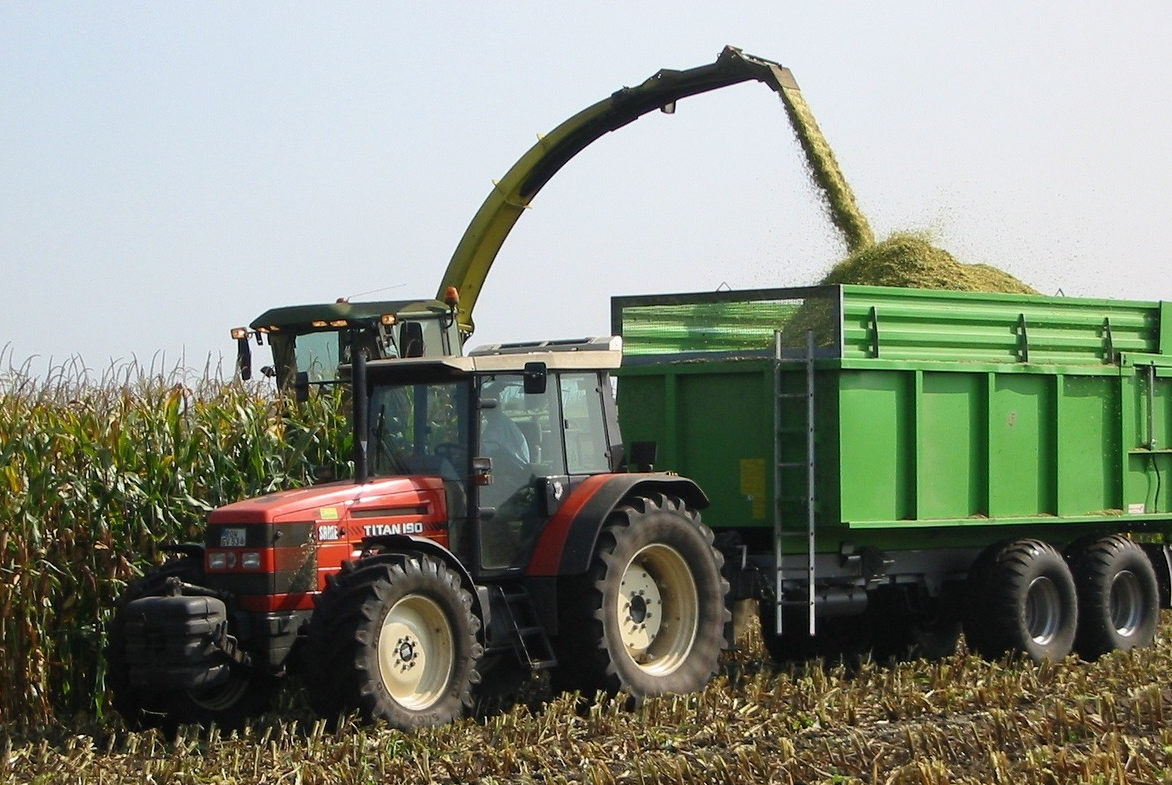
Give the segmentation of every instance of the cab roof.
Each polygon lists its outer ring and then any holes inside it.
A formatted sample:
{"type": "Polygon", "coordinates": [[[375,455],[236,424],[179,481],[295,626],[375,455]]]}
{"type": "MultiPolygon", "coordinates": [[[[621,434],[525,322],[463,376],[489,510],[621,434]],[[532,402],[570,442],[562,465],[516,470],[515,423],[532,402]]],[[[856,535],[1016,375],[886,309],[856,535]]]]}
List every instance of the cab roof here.
{"type": "Polygon", "coordinates": [[[443,314],[450,312],[448,306],[437,300],[396,300],[392,301],[342,302],[310,304],[278,307],[267,310],[250,323],[250,329],[269,328],[287,328],[299,326],[308,326],[314,321],[329,321],[344,320],[357,322],[378,320],[383,314],[395,314],[401,316],[443,314]]]}
{"type": "Polygon", "coordinates": [[[541,362],[550,370],[606,370],[620,367],[622,358],[621,339],[616,336],[562,341],[547,341],[512,344],[498,344],[479,347],[466,356],[453,355],[440,357],[396,358],[368,361],[368,373],[372,376],[419,373],[431,368],[466,374],[523,371],[527,363],[541,362]]]}

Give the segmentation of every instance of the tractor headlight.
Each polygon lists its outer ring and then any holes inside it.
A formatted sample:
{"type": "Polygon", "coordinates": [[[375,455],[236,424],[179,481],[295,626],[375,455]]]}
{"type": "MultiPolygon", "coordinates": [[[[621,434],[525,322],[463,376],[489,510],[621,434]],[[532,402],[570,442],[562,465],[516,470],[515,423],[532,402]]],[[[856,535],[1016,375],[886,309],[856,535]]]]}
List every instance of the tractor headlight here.
{"type": "Polygon", "coordinates": [[[244,569],[259,569],[261,566],[261,556],[259,552],[246,552],[242,554],[241,564],[244,569]]]}
{"type": "Polygon", "coordinates": [[[216,552],[214,551],[208,554],[208,570],[224,570],[227,566],[227,556],[225,552],[216,552]]]}

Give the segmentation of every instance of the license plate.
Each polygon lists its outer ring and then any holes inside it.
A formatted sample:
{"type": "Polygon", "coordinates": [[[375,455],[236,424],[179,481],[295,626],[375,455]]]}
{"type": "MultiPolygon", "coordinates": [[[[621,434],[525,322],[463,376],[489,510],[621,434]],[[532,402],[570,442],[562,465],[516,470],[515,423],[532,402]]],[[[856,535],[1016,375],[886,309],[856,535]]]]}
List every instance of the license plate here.
{"type": "Polygon", "coordinates": [[[223,528],[220,534],[220,547],[244,547],[246,544],[246,528],[223,528]]]}

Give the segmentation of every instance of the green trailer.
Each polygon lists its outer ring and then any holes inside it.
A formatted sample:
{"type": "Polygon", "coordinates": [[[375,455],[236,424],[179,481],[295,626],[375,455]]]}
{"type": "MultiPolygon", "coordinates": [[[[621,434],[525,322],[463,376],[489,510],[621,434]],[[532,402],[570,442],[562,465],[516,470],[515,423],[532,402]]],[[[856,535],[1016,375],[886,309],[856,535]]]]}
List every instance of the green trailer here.
{"type": "Polygon", "coordinates": [[[656,443],[656,464],[696,480],[711,499],[704,515],[725,554],[734,598],[758,600],[768,643],[776,655],[834,654],[863,646],[883,653],[952,651],[963,625],[970,646],[993,657],[1017,649],[1040,659],[1076,651],[1087,657],[1152,641],[1159,607],[1169,605],[1172,468],[1172,303],[951,292],[858,285],[613,298],[612,325],[625,347],[617,394],[627,454],[647,455],[646,442],[656,443]]]}

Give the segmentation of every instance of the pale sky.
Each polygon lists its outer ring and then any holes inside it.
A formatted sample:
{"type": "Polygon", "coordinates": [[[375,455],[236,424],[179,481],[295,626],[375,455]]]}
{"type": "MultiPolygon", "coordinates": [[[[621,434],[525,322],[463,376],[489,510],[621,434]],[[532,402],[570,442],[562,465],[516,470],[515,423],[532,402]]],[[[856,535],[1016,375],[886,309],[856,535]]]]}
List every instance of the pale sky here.
{"type": "MultiPolygon", "coordinates": [[[[726,43],[789,66],[877,234],[921,229],[963,261],[995,264],[1049,294],[1172,300],[1169,130],[1172,126],[1172,3],[907,2],[549,3],[505,3],[97,3],[3,2],[0,17],[0,366],[59,363],[77,355],[97,371],[128,358],[159,368],[233,361],[229,331],[271,306],[335,300],[431,297],[467,223],[498,178],[543,134],[580,109],[663,68],[687,68],[712,62],[726,43]]],[[[810,187],[777,96],[762,84],[750,83],[681,101],[674,115],[651,114],[604,138],[573,159],[542,191],[508,238],[477,305],[474,343],[605,334],[610,295],[813,284],[844,252],[810,187]]]]}

